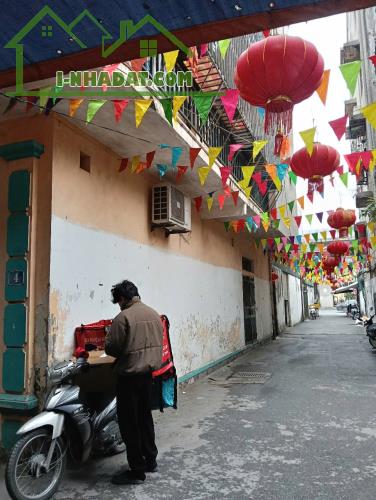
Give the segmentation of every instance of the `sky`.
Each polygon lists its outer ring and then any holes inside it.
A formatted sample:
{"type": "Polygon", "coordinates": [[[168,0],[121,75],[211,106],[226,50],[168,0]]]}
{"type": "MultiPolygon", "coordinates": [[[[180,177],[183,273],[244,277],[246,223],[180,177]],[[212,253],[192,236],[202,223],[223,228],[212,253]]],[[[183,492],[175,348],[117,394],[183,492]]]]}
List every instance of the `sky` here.
{"type": "MultiPolygon", "coordinates": [[[[293,120],[293,132],[294,152],[305,146],[298,132],[317,126],[315,141],[335,147],[341,155],[341,163],[347,171],[347,165],[342,155],[350,152],[350,142],[343,139],[339,142],[328,122],[337,118],[344,116],[344,101],[351,98],[339,68],[340,62],[340,49],[346,41],[346,14],[342,14],[290,26],[287,30],[286,34],[298,36],[313,43],[323,57],[325,64],[325,69],[331,69],[326,105],[325,107],[315,92],[310,98],[295,106],[293,120]]],[[[325,180],[324,199],[319,193],[315,193],[313,206],[307,199],[304,213],[312,213],[335,209],[339,207],[347,208],[355,208],[355,200],[356,184],[354,176],[349,175],[348,190],[344,185],[337,174],[334,174],[334,188],[327,177],[325,180]]],[[[321,226],[315,216],[311,227],[306,221],[301,227],[299,232],[309,232],[327,229],[326,214],[324,213],[323,223],[321,226]]],[[[297,189],[297,197],[307,193],[307,180],[298,178],[297,189]]]]}

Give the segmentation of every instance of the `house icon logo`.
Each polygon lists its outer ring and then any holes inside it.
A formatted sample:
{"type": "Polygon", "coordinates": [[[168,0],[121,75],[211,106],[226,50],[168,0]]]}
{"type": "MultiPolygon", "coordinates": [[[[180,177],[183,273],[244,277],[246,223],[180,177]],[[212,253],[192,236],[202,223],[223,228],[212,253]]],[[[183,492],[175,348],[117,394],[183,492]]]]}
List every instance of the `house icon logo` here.
{"type": "MultiPolygon", "coordinates": [[[[17,33],[8,41],[3,48],[15,50],[16,84],[15,91],[6,93],[10,96],[40,96],[42,91],[30,91],[25,89],[23,76],[25,60],[25,47],[31,34],[38,38],[38,42],[48,52],[49,47],[53,57],[64,55],[64,49],[56,45],[55,38],[69,45],[67,53],[71,52],[72,43],[76,45],[78,51],[90,48],[79,32],[80,23],[91,23],[92,29],[96,31],[104,67],[106,63],[106,58],[122,47],[127,41],[133,37],[147,25],[153,26],[155,30],[168,39],[176,48],[184,53],[188,57],[192,54],[189,48],[152,16],[148,14],[135,24],[132,20],[121,20],[119,26],[119,36],[116,40],[111,33],[104,27],[103,22],[95,18],[88,9],[84,10],[68,24],[58,15],[54,11],[50,6],[46,5],[17,33]]],[[[143,58],[156,56],[158,52],[157,40],[147,37],[139,40],[139,57],[143,58]]],[[[57,94],[56,88],[50,88],[47,96],[56,98],[57,94]]],[[[59,96],[64,96],[66,92],[59,90],[59,96]]],[[[122,58],[126,59],[126,51],[122,53],[122,58]]],[[[105,95],[111,96],[111,92],[105,95]]]]}

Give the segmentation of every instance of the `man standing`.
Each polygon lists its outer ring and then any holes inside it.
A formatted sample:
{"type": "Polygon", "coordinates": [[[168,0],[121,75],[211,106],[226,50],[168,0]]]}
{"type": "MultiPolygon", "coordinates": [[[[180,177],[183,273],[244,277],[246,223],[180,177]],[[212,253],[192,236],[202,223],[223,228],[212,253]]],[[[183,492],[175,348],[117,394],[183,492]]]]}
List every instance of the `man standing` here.
{"type": "Polygon", "coordinates": [[[121,311],[113,321],[111,328],[105,339],[105,352],[116,358],[115,369],[117,376],[117,407],[118,421],[122,437],[126,446],[129,469],[118,473],[113,476],[111,481],[115,484],[135,484],[142,483],[145,479],[145,472],[154,472],[158,469],[156,459],[158,452],[155,442],[154,426],[151,408],[152,371],[161,367],[162,353],[163,328],[159,314],[154,310],[141,302],[137,287],[131,282],[126,280],[115,285],[111,290],[113,302],[119,304],[121,311]]]}

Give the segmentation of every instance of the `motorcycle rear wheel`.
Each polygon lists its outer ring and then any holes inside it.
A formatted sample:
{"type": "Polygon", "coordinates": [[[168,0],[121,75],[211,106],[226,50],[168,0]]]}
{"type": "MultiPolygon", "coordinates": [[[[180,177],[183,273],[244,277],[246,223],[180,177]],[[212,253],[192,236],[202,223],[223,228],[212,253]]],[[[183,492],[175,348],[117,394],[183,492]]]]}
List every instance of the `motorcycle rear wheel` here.
{"type": "Polygon", "coordinates": [[[369,338],[369,342],[373,348],[376,348],[376,339],[372,339],[371,337],[367,337],[369,338]]]}
{"type": "Polygon", "coordinates": [[[13,500],[46,500],[51,498],[55,494],[64,475],[66,464],[66,456],[64,444],[61,438],[57,439],[51,461],[49,470],[46,472],[41,471],[39,466],[47,454],[52,440],[50,431],[46,429],[41,429],[30,432],[19,439],[12,449],[7,463],[5,476],[6,486],[9,494],[13,500]]]}

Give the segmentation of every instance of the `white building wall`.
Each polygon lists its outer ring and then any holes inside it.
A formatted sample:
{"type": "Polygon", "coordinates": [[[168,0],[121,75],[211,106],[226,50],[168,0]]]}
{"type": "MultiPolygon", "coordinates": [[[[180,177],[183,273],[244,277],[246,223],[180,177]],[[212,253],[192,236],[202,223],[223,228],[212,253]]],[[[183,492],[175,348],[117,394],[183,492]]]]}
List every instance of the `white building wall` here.
{"type": "Polygon", "coordinates": [[[333,299],[333,295],[331,289],[331,287],[326,285],[319,285],[318,290],[319,288],[320,300],[320,304],[322,309],[332,308],[334,304],[333,299]]]}
{"type": "MultiPolygon", "coordinates": [[[[244,346],[244,328],[242,282],[241,272],[233,269],[211,265],[201,261],[158,249],[108,233],[74,224],[55,216],[52,219],[51,250],[51,311],[59,311],[50,317],[50,358],[61,360],[71,357],[74,347],[73,330],[82,323],[88,323],[102,319],[112,319],[118,312],[118,307],[110,302],[110,288],[122,279],[129,279],[137,285],[143,301],[169,317],[171,324],[171,340],[176,364],[179,376],[201,367],[244,346]]],[[[269,282],[255,277],[258,341],[272,335],[272,324],[269,282]]]]}

